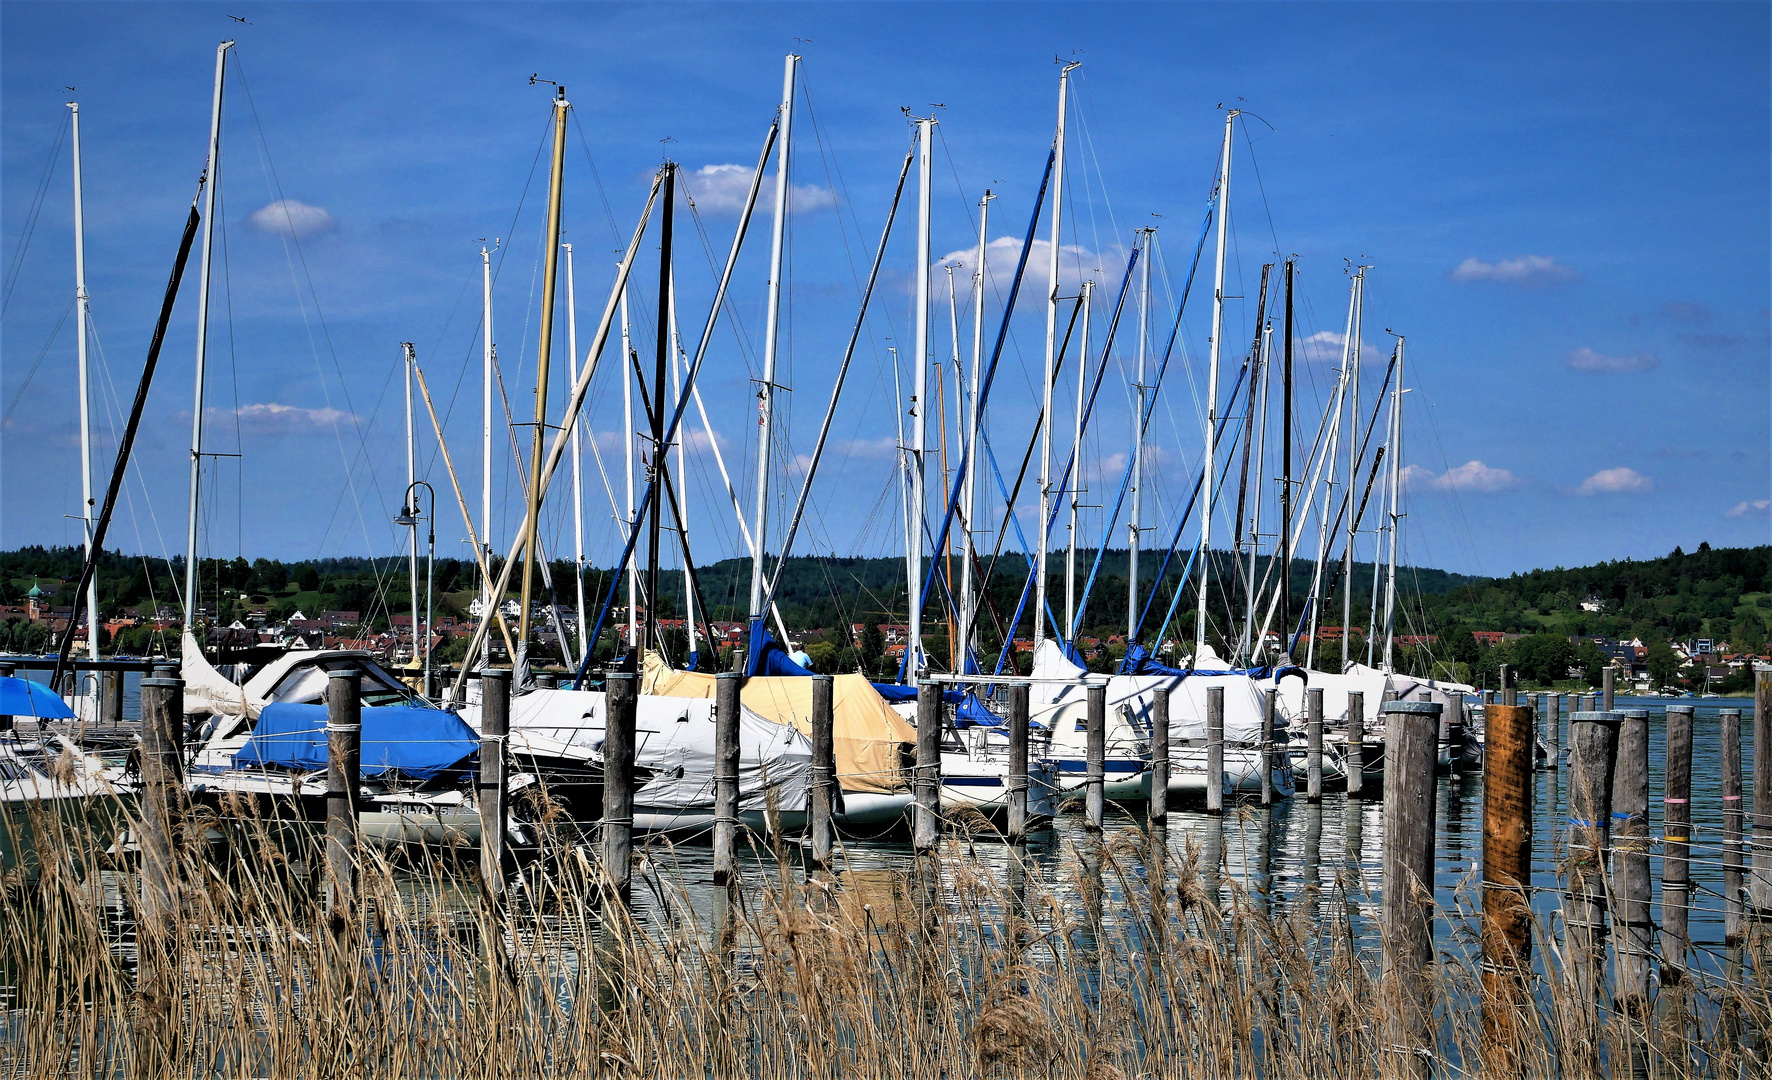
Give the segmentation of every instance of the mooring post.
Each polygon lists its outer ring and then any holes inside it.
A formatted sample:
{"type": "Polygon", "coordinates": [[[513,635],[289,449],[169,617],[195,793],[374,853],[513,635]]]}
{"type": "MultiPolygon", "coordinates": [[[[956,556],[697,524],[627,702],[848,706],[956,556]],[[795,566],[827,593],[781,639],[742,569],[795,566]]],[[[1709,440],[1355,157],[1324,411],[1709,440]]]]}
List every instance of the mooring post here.
{"type": "Polygon", "coordinates": [[[1450,707],[1445,709],[1448,750],[1449,772],[1454,777],[1460,777],[1464,770],[1464,751],[1467,727],[1463,695],[1459,694],[1452,697],[1450,707]]]}
{"type": "Polygon", "coordinates": [[[126,673],[119,670],[109,670],[101,673],[99,720],[101,724],[113,726],[122,724],[126,673]]]}
{"type": "Polygon", "coordinates": [[[813,675],[812,692],[812,787],[810,835],[811,863],[819,870],[830,870],[833,842],[832,815],[834,768],[834,737],[833,676],[826,674],[813,675]]]}
{"type": "Polygon", "coordinates": [[[1726,708],[1719,711],[1721,752],[1721,794],[1723,829],[1723,878],[1725,943],[1733,946],[1745,940],[1745,910],[1743,894],[1745,871],[1744,830],[1744,809],[1742,801],[1742,772],[1740,746],[1740,709],[1726,708]]]}
{"type": "Polygon", "coordinates": [[[1501,688],[1501,705],[1514,706],[1518,704],[1518,695],[1513,664],[1500,664],[1499,669],[1501,688]]]}
{"type": "Polygon", "coordinates": [[[1167,795],[1170,767],[1170,687],[1159,687],[1155,692],[1152,711],[1152,733],[1151,744],[1152,766],[1152,783],[1148,819],[1153,826],[1166,823],[1167,795]]]}
{"type": "Polygon", "coordinates": [[[328,873],[325,906],[335,926],[348,926],[354,921],[356,904],[357,835],[361,737],[361,674],[354,666],[330,671],[327,696],[328,716],[327,728],[328,762],[326,844],[328,873]]]}
{"type": "Polygon", "coordinates": [[[144,912],[139,926],[159,931],[175,923],[178,906],[177,835],[180,829],[184,792],[182,741],[182,711],[183,681],[176,679],[148,678],[141,680],[140,764],[142,837],[141,842],[141,900],[144,912]]]}
{"type": "Polygon", "coordinates": [[[1623,709],[1614,769],[1613,791],[1615,832],[1613,837],[1614,875],[1618,898],[1617,917],[1620,927],[1616,942],[1616,984],[1614,999],[1624,1013],[1640,1019],[1646,1014],[1654,943],[1650,914],[1651,882],[1649,862],[1650,836],[1648,818],[1648,710],[1644,708],[1623,709]]]}
{"type": "Polygon", "coordinates": [[[1207,689],[1206,724],[1206,770],[1205,785],[1206,813],[1214,815],[1222,814],[1223,810],[1225,774],[1224,769],[1224,731],[1223,688],[1218,686],[1212,686],[1207,689]]]}
{"type": "Polygon", "coordinates": [[[1028,822],[1029,772],[1029,687],[1024,684],[1010,686],[1009,696],[1010,728],[1010,756],[1008,798],[1008,836],[1011,843],[1025,844],[1028,822]]]}
{"type": "Polygon", "coordinates": [[[1366,793],[1364,778],[1365,768],[1365,730],[1363,704],[1363,691],[1350,691],[1347,696],[1347,731],[1345,752],[1347,775],[1347,793],[1350,799],[1364,797],[1366,793]]]}
{"type": "Polygon", "coordinates": [[[1751,913],[1756,921],[1772,918],[1772,668],[1760,667],[1756,669],[1753,728],[1753,798],[1749,832],[1752,846],[1749,900],[1751,913]]]}
{"type": "Polygon", "coordinates": [[[1261,806],[1270,807],[1277,801],[1273,775],[1276,767],[1275,734],[1277,691],[1270,689],[1265,692],[1264,699],[1261,740],[1258,758],[1261,775],[1261,806]]]}
{"type": "Polygon", "coordinates": [[[633,672],[609,672],[606,677],[606,718],[604,748],[603,816],[601,827],[604,868],[609,880],[609,900],[624,907],[630,903],[632,848],[634,779],[638,693],[638,675],[633,672]]]}
{"type": "Polygon", "coordinates": [[[1306,691],[1307,725],[1307,799],[1311,802],[1319,802],[1322,796],[1323,724],[1323,690],[1319,687],[1311,687],[1306,691]]]}
{"type": "Polygon", "coordinates": [[[1560,767],[1561,743],[1561,697],[1553,693],[1544,695],[1544,712],[1541,724],[1546,734],[1547,754],[1547,767],[1554,770],[1560,767]]]}
{"type": "Polygon", "coordinates": [[[1086,689],[1086,832],[1101,832],[1105,818],[1106,682],[1092,682],[1086,689]]]}
{"type": "Polygon", "coordinates": [[[551,673],[537,673],[534,677],[535,688],[539,690],[548,690],[557,689],[558,685],[557,676],[551,673]]]}
{"type": "Polygon", "coordinates": [[[1601,711],[1612,712],[1615,708],[1615,668],[1609,665],[1602,671],[1601,711]]]}
{"type": "Polygon", "coordinates": [[[504,847],[508,809],[507,805],[508,743],[512,671],[486,668],[481,671],[481,736],[476,794],[480,819],[480,878],[486,896],[496,906],[503,897],[504,847]]]}
{"type": "Polygon", "coordinates": [[[1503,705],[1489,709],[1486,730],[1483,786],[1482,941],[1483,969],[1483,1026],[1491,1071],[1500,1076],[1516,1071],[1521,1009],[1525,1004],[1526,978],[1530,971],[1531,927],[1530,889],[1533,836],[1531,785],[1534,771],[1534,748],[1529,708],[1503,705]]]}
{"type": "Polygon", "coordinates": [[[1689,869],[1691,766],[1695,708],[1684,705],[1670,705],[1666,715],[1666,744],[1662,894],[1663,956],[1661,984],[1671,985],[1680,981],[1686,970],[1689,939],[1689,869]]]}
{"type": "Polygon", "coordinates": [[[1393,1043],[1408,1056],[1405,1072],[1425,1075],[1430,1005],[1424,974],[1433,957],[1433,925],[1434,892],[1433,855],[1435,834],[1437,731],[1441,705],[1434,702],[1393,701],[1384,706],[1386,747],[1383,858],[1383,956],[1385,977],[1393,982],[1400,1026],[1393,1043]]]}
{"type": "MultiPolygon", "coordinates": [[[[1439,771],[1439,757],[1443,756],[1446,762],[1446,771],[1452,771],[1455,754],[1452,743],[1452,717],[1449,711],[1443,709],[1438,722],[1436,770],[1439,771]]],[[[1423,692],[1419,700],[1431,700],[1431,694],[1423,692]]]]}
{"type": "Polygon", "coordinates": [[[740,695],[744,680],[744,673],[729,671],[716,674],[714,790],[715,810],[713,838],[714,885],[726,885],[737,882],[736,849],[738,814],[739,742],[740,695]]]}
{"type": "Polygon", "coordinates": [[[940,753],[942,718],[941,684],[925,680],[918,684],[915,804],[913,827],[913,848],[919,855],[935,851],[939,836],[940,794],[940,753]]]}
{"type": "Polygon", "coordinates": [[[1612,814],[1612,780],[1622,716],[1610,711],[1584,711],[1571,714],[1570,728],[1568,875],[1565,923],[1569,948],[1569,966],[1578,1000],[1592,1023],[1605,967],[1607,870],[1612,814]]]}

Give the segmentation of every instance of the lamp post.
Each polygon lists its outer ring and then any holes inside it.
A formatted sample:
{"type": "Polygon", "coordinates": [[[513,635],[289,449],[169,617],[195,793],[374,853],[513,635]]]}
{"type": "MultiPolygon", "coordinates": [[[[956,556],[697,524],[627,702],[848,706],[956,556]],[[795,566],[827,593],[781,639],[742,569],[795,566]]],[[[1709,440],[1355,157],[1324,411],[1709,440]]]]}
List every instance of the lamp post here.
{"type": "MultiPolygon", "coordinates": [[[[428,523],[424,626],[425,638],[423,674],[424,695],[431,693],[432,653],[430,640],[431,632],[434,568],[435,538],[434,525],[435,491],[427,481],[417,480],[410,484],[403,496],[403,504],[399,515],[394,520],[395,524],[416,529],[421,518],[428,523]],[[430,496],[430,513],[424,516],[418,513],[416,494],[417,488],[423,488],[430,496]]],[[[416,596],[412,597],[413,614],[413,637],[414,657],[416,661],[419,628],[418,619],[418,601],[416,596]]]]}

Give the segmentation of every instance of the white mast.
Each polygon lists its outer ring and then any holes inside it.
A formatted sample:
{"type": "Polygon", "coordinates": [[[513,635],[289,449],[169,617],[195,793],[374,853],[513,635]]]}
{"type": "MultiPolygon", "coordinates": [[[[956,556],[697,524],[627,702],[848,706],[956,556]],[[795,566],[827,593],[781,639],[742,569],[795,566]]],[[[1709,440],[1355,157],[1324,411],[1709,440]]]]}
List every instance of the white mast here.
{"type": "MultiPolygon", "coordinates": [[[[965,425],[963,374],[960,359],[957,311],[957,294],[954,276],[955,264],[950,263],[945,266],[949,288],[949,305],[951,343],[950,360],[953,375],[956,442],[964,451],[965,425]]],[[[964,672],[967,649],[963,639],[955,639],[954,622],[950,618],[950,671],[964,672]]],[[[954,539],[951,533],[946,546],[938,556],[946,560],[949,576],[949,589],[953,587],[951,576],[951,555],[954,539]]],[[[949,477],[944,467],[940,497],[945,508],[949,490],[949,477]]],[[[943,443],[945,447],[947,415],[944,409],[942,420],[944,430],[943,443]]],[[[964,531],[969,523],[962,517],[958,523],[960,531],[964,531]]]]}
{"type": "Polygon", "coordinates": [[[199,649],[194,636],[198,580],[197,558],[207,342],[207,320],[213,251],[214,215],[219,176],[220,130],[226,52],[235,43],[230,40],[219,43],[216,55],[211,124],[204,194],[203,229],[196,335],[193,421],[191,448],[185,576],[185,614],[183,630],[186,647],[199,649]]]}
{"type": "MultiPolygon", "coordinates": [[[[1256,565],[1258,561],[1262,498],[1261,493],[1262,487],[1258,482],[1252,509],[1250,529],[1250,556],[1247,570],[1245,590],[1245,620],[1240,658],[1248,662],[1257,648],[1253,640],[1254,626],[1253,618],[1256,600],[1256,565]]],[[[1268,422],[1271,380],[1265,367],[1271,354],[1272,322],[1270,317],[1262,329],[1262,336],[1253,377],[1261,378],[1261,393],[1256,460],[1258,477],[1265,473],[1265,447],[1268,422]]]]}
{"type": "Polygon", "coordinates": [[[1346,496],[1344,502],[1347,524],[1342,576],[1343,615],[1341,637],[1341,670],[1346,671],[1350,660],[1351,612],[1355,548],[1357,529],[1355,501],[1360,457],[1359,391],[1363,311],[1363,275],[1365,267],[1358,267],[1354,277],[1354,306],[1350,347],[1353,357],[1349,378],[1349,401],[1348,414],[1350,426],[1346,496]]]}
{"type": "Polygon", "coordinates": [[[975,535],[976,477],[980,469],[978,435],[980,423],[979,402],[982,357],[985,272],[987,243],[988,203],[994,197],[988,189],[980,200],[979,235],[973,278],[972,360],[967,428],[964,449],[968,469],[963,480],[963,534],[961,662],[955,669],[964,671],[964,658],[970,655],[975,633],[976,609],[972,583],[972,566],[975,556],[975,535]]]}
{"type": "Polygon", "coordinates": [[[925,485],[926,479],[925,450],[927,434],[929,347],[929,310],[931,301],[930,246],[933,118],[917,118],[919,149],[918,231],[916,238],[917,271],[915,296],[913,361],[914,369],[912,407],[913,417],[909,508],[907,514],[908,629],[906,678],[913,681],[922,670],[921,653],[923,554],[923,525],[926,502],[925,485]]]}
{"type": "Polygon", "coordinates": [[[1075,633],[1076,609],[1076,562],[1080,530],[1081,444],[1091,328],[1093,281],[1082,282],[1083,305],[1083,324],[1077,371],[1077,388],[1074,416],[1069,498],[1069,540],[1066,557],[1065,584],[1065,616],[1063,628],[1067,638],[1075,633]]]}
{"type": "MultiPolygon", "coordinates": [[[[78,348],[78,391],[81,437],[82,520],[85,552],[90,560],[93,540],[93,511],[90,410],[88,361],[89,301],[85,280],[82,169],[78,102],[69,102],[72,130],[73,208],[78,348]]],[[[99,657],[96,575],[89,585],[85,600],[87,612],[87,638],[89,658],[96,661],[99,657]]]]}
{"type": "MultiPolygon", "coordinates": [[[[490,569],[494,551],[492,537],[492,478],[493,460],[492,447],[495,350],[493,332],[492,279],[489,250],[483,245],[481,252],[483,267],[483,372],[481,526],[480,532],[486,567],[490,569]]],[[[492,582],[483,574],[481,593],[482,606],[489,611],[493,603],[491,594],[492,582]]]]}
{"type": "Polygon", "coordinates": [[[1037,526],[1038,541],[1033,638],[1036,657],[1046,636],[1048,522],[1052,516],[1053,489],[1051,479],[1053,388],[1055,373],[1056,327],[1058,316],[1060,256],[1065,158],[1065,127],[1068,97],[1068,74],[1081,64],[1069,61],[1061,70],[1054,149],[1053,200],[1050,222],[1047,311],[1042,388],[1041,463],[1039,484],[1041,501],[1040,517],[1037,526]]]}
{"type": "Polygon", "coordinates": [[[752,538],[752,570],[749,611],[753,621],[761,616],[764,597],[764,559],[766,546],[773,421],[773,401],[782,277],[784,231],[788,212],[790,149],[796,68],[800,57],[790,53],[784,60],[784,78],[780,114],[780,130],[777,151],[777,171],[765,334],[763,373],[759,390],[759,429],[755,484],[755,531],[752,538]]]}
{"type": "MultiPolygon", "coordinates": [[[[696,653],[696,611],[692,577],[690,573],[688,514],[686,483],[686,440],[682,432],[688,428],[684,424],[676,439],[677,477],[672,487],[673,503],[680,528],[680,539],[683,556],[683,594],[688,653],[696,653]]],[[[670,366],[672,381],[672,397],[677,400],[681,395],[681,381],[689,362],[682,348],[677,319],[676,296],[677,290],[672,288],[668,309],[672,362],[670,366]]]]}
{"type": "Polygon", "coordinates": [[[413,405],[413,371],[415,363],[415,348],[410,342],[402,344],[405,391],[406,459],[408,483],[403,496],[403,512],[409,513],[414,522],[410,527],[409,560],[409,592],[411,603],[411,662],[417,662],[420,627],[417,566],[417,501],[415,493],[416,469],[413,405]]]}
{"type": "MultiPolygon", "coordinates": [[[[580,660],[589,655],[588,631],[584,582],[583,518],[581,464],[581,424],[575,421],[571,434],[574,543],[574,572],[576,591],[576,613],[580,642],[580,660]]],[[[566,262],[569,359],[569,372],[572,384],[576,386],[578,375],[575,291],[572,244],[565,242],[562,246],[566,262]]]]}
{"type": "Polygon", "coordinates": [[[1192,666],[1197,667],[1206,641],[1207,599],[1210,576],[1210,536],[1216,463],[1216,415],[1223,321],[1224,284],[1228,217],[1230,204],[1230,177],[1233,122],[1240,112],[1234,109],[1227,114],[1220,163],[1215,266],[1215,280],[1206,408],[1202,494],[1200,573],[1192,666]]]}
{"type": "Polygon", "coordinates": [[[1155,229],[1146,228],[1139,231],[1143,239],[1143,255],[1140,290],[1138,341],[1135,382],[1135,407],[1132,419],[1132,484],[1129,520],[1128,583],[1127,598],[1127,647],[1131,646],[1137,625],[1139,582],[1139,561],[1142,519],[1142,494],[1144,470],[1144,451],[1143,423],[1147,405],[1147,375],[1151,258],[1151,245],[1155,229]]]}
{"type": "MultiPolygon", "coordinates": [[[[1350,284],[1350,296],[1343,346],[1343,355],[1338,373],[1324,453],[1328,468],[1324,483],[1328,492],[1332,492],[1336,482],[1339,442],[1344,420],[1344,410],[1351,367],[1357,365],[1356,345],[1353,339],[1355,316],[1359,295],[1359,283],[1357,279],[1350,284]]],[[[1330,515],[1333,499],[1326,493],[1319,515],[1319,547],[1308,600],[1310,616],[1306,668],[1314,667],[1314,655],[1321,615],[1322,582],[1330,535],[1330,515]]]]}
{"type": "MultiPolygon", "coordinates": [[[[626,489],[626,527],[632,529],[637,519],[634,478],[633,379],[628,292],[624,286],[620,301],[621,313],[623,400],[624,466],[626,489]]],[[[628,613],[626,643],[630,649],[638,644],[637,611],[639,590],[638,583],[638,559],[629,559],[627,577],[628,613]]]]}
{"type": "Polygon", "coordinates": [[[1404,338],[1399,334],[1396,347],[1396,383],[1392,400],[1390,450],[1390,529],[1384,623],[1385,645],[1383,670],[1388,674],[1393,671],[1394,624],[1398,536],[1401,516],[1399,510],[1401,439],[1401,398],[1403,391],[1404,363],[1404,338]]]}

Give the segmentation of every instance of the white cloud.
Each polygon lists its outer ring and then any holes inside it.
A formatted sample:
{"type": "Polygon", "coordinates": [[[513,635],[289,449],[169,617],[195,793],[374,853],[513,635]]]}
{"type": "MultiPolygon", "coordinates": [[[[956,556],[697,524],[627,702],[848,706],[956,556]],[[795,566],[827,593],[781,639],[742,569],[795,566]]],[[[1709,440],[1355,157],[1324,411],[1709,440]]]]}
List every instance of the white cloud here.
{"type": "Polygon", "coordinates": [[[333,408],[307,408],[272,402],[241,405],[235,410],[213,409],[206,411],[211,421],[233,417],[237,418],[243,429],[266,434],[301,434],[355,420],[351,413],[333,408]]]}
{"type": "Polygon", "coordinates": [[[1410,465],[1401,471],[1405,485],[1411,487],[1426,487],[1434,490],[1491,493],[1506,491],[1519,485],[1521,480],[1508,469],[1488,466],[1479,460],[1474,459],[1464,464],[1451,468],[1442,476],[1420,466],[1410,465]]]}
{"type": "MultiPolygon", "coordinates": [[[[680,173],[680,184],[700,211],[711,214],[738,214],[742,212],[754,171],[752,167],[733,164],[703,165],[687,176],[680,173]]],[[[790,193],[790,206],[793,212],[802,212],[835,205],[831,190],[814,185],[794,184],[790,193]]],[[[772,212],[775,183],[775,174],[765,174],[759,193],[756,213],[766,215],[772,212]]]]}
{"type": "MultiPolygon", "coordinates": [[[[1111,305],[1124,272],[1127,255],[1117,247],[1095,253],[1079,245],[1059,245],[1060,293],[1075,296],[1084,280],[1094,280],[1097,285],[1097,311],[1103,303],[1111,305]]],[[[986,267],[990,281],[1006,295],[1023,243],[1017,237],[1001,236],[986,244],[986,267]]],[[[1031,246],[1018,310],[1032,298],[1037,304],[1050,291],[1047,283],[1051,246],[1048,240],[1036,239],[1031,246]]],[[[933,262],[938,298],[945,293],[945,266],[954,265],[955,287],[963,299],[969,294],[977,256],[976,246],[951,251],[933,262]]]]}
{"type": "Polygon", "coordinates": [[[1553,257],[1538,255],[1526,255],[1511,259],[1506,259],[1491,263],[1472,257],[1466,259],[1450,272],[1449,279],[1458,282],[1478,282],[1485,281],[1527,287],[1540,287],[1581,280],[1581,274],[1567,265],[1558,263],[1553,257]]]}
{"type": "MultiPolygon", "coordinates": [[[[1340,365],[1347,335],[1331,330],[1323,330],[1299,340],[1298,346],[1307,362],[1315,361],[1340,365]]],[[[1368,341],[1362,340],[1359,347],[1361,364],[1377,364],[1388,358],[1368,341]]]]}
{"type": "Polygon", "coordinates": [[[291,199],[272,201],[250,215],[248,221],[255,228],[265,233],[302,237],[329,232],[337,228],[337,221],[326,209],[291,199]]]}
{"type": "Polygon", "coordinates": [[[1760,516],[1766,515],[1772,507],[1772,500],[1760,499],[1749,501],[1744,501],[1725,512],[1725,516],[1733,518],[1739,518],[1751,515],[1760,516]]]}
{"type": "Polygon", "coordinates": [[[1653,490],[1654,482],[1652,478],[1627,467],[1617,467],[1599,471],[1589,477],[1576,489],[1575,494],[1585,497],[1604,494],[1643,494],[1653,490]]]}
{"type": "Polygon", "coordinates": [[[1589,347],[1583,346],[1570,352],[1566,358],[1566,365],[1573,370],[1585,373],[1617,373],[1646,371],[1658,366],[1658,357],[1648,352],[1641,352],[1628,356],[1614,356],[1600,353],[1589,347]]]}

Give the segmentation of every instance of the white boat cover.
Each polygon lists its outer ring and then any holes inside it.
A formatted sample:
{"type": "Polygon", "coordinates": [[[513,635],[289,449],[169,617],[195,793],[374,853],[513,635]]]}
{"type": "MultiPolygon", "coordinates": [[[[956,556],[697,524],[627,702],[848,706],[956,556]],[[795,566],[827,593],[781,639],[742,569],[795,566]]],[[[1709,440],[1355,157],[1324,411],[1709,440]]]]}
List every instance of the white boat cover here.
{"type": "Polygon", "coordinates": [[[244,688],[230,681],[207,661],[193,635],[187,631],[182,638],[180,671],[183,682],[183,713],[188,714],[214,714],[257,717],[263,702],[250,699],[244,688]]]}
{"type": "MultiPolygon", "coordinates": [[[[715,737],[714,700],[643,695],[638,698],[635,765],[652,772],[652,779],[634,792],[637,805],[682,810],[711,809],[714,797],[715,737]]],[[[766,810],[772,789],[777,810],[804,811],[808,807],[813,749],[808,739],[794,728],[770,722],[742,705],[739,720],[739,810],[766,810]]],[[[602,692],[539,689],[517,696],[511,703],[510,751],[520,761],[526,752],[553,755],[568,754],[601,760],[606,720],[606,694],[602,692]]],[[[479,707],[467,706],[462,717],[478,729],[479,707]]]]}
{"type": "Polygon", "coordinates": [[[1308,683],[1295,678],[1280,680],[1278,709],[1289,723],[1301,726],[1305,721],[1305,695],[1307,687],[1323,689],[1323,714],[1325,724],[1332,727],[1346,726],[1349,695],[1352,691],[1363,693],[1364,722],[1370,727],[1380,722],[1380,710],[1386,691],[1393,691],[1398,698],[1418,700],[1425,691],[1433,700],[1449,708],[1453,702],[1473,689],[1461,684],[1418,678],[1400,673],[1386,673],[1379,669],[1355,663],[1344,673],[1308,671],[1308,683]]]}
{"type": "MultiPolygon", "coordinates": [[[[1244,674],[1196,674],[1186,675],[1110,676],[1107,683],[1108,740],[1147,736],[1156,689],[1167,687],[1171,690],[1170,729],[1172,739],[1205,739],[1207,689],[1216,686],[1224,690],[1225,740],[1234,743],[1251,743],[1260,740],[1265,685],[1244,674]]],[[[1054,745],[1083,744],[1085,732],[1078,731],[1086,711],[1085,671],[1071,662],[1055,642],[1047,639],[1036,652],[1032,673],[1036,681],[1030,691],[1030,719],[1052,727],[1054,745]]]]}

